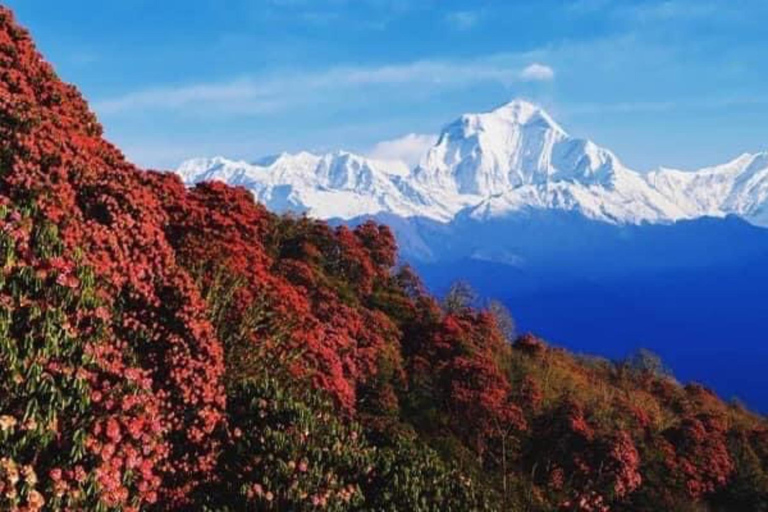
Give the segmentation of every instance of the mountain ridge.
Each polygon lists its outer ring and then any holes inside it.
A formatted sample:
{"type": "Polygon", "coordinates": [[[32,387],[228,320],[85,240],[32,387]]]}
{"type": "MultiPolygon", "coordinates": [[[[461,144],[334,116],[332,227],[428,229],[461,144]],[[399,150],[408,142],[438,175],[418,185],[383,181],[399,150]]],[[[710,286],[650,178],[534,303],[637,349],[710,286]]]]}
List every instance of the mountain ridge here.
{"type": "Polygon", "coordinates": [[[378,160],[344,151],[315,155],[305,152],[279,155],[250,163],[222,158],[185,160],[176,171],[188,185],[211,179],[244,186],[252,191],[256,199],[275,211],[304,213],[323,219],[340,218],[345,220],[365,215],[389,213],[402,217],[423,217],[447,223],[466,209],[477,219],[511,216],[527,208],[576,211],[589,218],[617,224],[666,223],[706,216],[723,217],[733,213],[758,226],[768,226],[768,152],[746,153],[729,162],[693,171],[662,168],[644,174],[626,167],[613,152],[587,139],[572,136],[541,107],[518,98],[489,112],[463,115],[444,127],[437,141],[412,169],[403,162],[378,160]]]}

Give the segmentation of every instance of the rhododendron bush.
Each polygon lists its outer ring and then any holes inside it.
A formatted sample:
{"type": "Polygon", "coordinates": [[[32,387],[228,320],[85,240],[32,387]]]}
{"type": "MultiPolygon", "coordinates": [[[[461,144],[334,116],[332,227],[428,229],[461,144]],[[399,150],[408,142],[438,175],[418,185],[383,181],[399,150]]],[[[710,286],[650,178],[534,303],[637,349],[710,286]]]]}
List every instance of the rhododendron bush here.
{"type": "MultiPolygon", "coordinates": [[[[1,10],[0,18],[0,201],[11,211],[5,225],[16,245],[5,272],[22,272],[22,283],[9,282],[13,298],[6,306],[15,314],[26,314],[28,318],[18,320],[9,345],[23,341],[29,350],[42,350],[45,356],[30,353],[22,364],[12,352],[2,366],[27,365],[9,377],[27,388],[39,379],[52,396],[64,394],[63,402],[70,403],[67,389],[73,386],[105,411],[103,419],[92,418],[87,431],[77,433],[78,442],[102,461],[93,467],[93,479],[105,506],[121,506],[155,501],[184,502],[184,495],[206,478],[215,460],[218,444],[213,433],[222,421],[223,393],[219,378],[223,371],[221,348],[206,317],[205,308],[192,279],[175,264],[175,256],[161,229],[166,217],[159,202],[117,150],[102,139],[100,127],[75,89],[62,83],[35,50],[28,34],[13,23],[10,12],[1,10]],[[24,298],[19,294],[55,294],[54,284],[42,278],[49,273],[55,284],[81,294],[86,283],[76,274],[74,259],[93,274],[88,292],[101,302],[94,315],[104,324],[102,340],[85,343],[93,327],[79,301],[71,319],[62,314],[55,318],[55,297],[39,296],[24,298]],[[100,376],[76,359],[45,361],[52,350],[33,338],[34,322],[43,314],[41,335],[49,336],[55,328],[86,345],[86,357],[114,377],[100,376]],[[37,235],[50,230],[54,227],[61,246],[59,260],[51,260],[46,242],[37,235]],[[81,371],[80,377],[62,389],[56,384],[58,370],[70,380],[73,369],[81,371]],[[128,474],[137,475],[136,494],[124,487],[128,474]],[[144,444],[144,431],[158,439],[144,444]]],[[[44,403],[31,396],[20,412],[18,403],[10,413],[28,416],[44,403]]],[[[62,486],[72,478],[83,480],[86,476],[65,477],[62,486]]],[[[60,414],[48,411],[50,422],[60,414]]],[[[65,471],[75,471],[79,466],[73,463],[65,471]]]]}
{"type": "Polygon", "coordinates": [[[3,274],[0,283],[0,432],[1,448],[0,505],[11,509],[21,506],[38,511],[46,502],[49,508],[91,508],[99,505],[130,508],[141,503],[155,503],[160,489],[160,468],[168,457],[169,445],[164,438],[167,428],[161,421],[159,401],[152,391],[149,373],[128,363],[131,355],[128,348],[104,344],[112,334],[107,311],[94,289],[93,272],[64,256],[52,225],[40,225],[35,229],[31,219],[16,210],[6,210],[2,215],[0,240],[3,274]]]}
{"type": "Polygon", "coordinates": [[[647,353],[620,363],[574,356],[529,334],[512,341],[513,319],[493,302],[487,311],[472,307],[469,290],[460,287],[442,303],[429,296],[410,267],[398,266],[396,242],[389,228],[370,222],[352,227],[269,213],[245,190],[211,182],[188,189],[172,174],[138,170],[101,136],[102,129],[75,88],[60,81],[6,8],[0,12],[0,510],[573,510],[768,510],[768,426],[764,418],[722,401],[700,385],[681,386],[647,353]]]}
{"type": "Polygon", "coordinates": [[[286,389],[274,378],[262,378],[257,381],[240,384],[230,395],[230,419],[234,425],[231,441],[220,458],[219,474],[222,480],[209,488],[202,488],[199,502],[218,510],[250,510],[254,509],[299,510],[488,510],[492,509],[479,486],[446,465],[433,451],[406,438],[372,445],[360,425],[339,420],[328,402],[312,395],[302,396],[293,389],[286,389]]]}

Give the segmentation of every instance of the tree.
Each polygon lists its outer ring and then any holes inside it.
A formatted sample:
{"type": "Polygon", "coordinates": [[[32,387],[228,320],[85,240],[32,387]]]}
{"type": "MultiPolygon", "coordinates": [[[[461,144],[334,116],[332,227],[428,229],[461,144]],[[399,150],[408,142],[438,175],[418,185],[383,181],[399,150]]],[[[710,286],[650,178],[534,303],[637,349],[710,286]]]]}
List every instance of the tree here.
{"type": "Polygon", "coordinates": [[[497,328],[507,341],[512,342],[516,337],[516,323],[512,315],[509,310],[504,304],[497,300],[491,300],[488,305],[487,309],[493,316],[496,322],[497,328]]]}
{"type": "Polygon", "coordinates": [[[658,377],[667,376],[671,376],[671,371],[663,362],[660,356],[645,348],[641,348],[626,359],[624,364],[630,369],[639,373],[646,373],[658,377]]]}
{"type": "Polygon", "coordinates": [[[445,311],[451,314],[460,314],[465,312],[473,306],[477,299],[477,295],[469,283],[465,281],[458,281],[452,284],[443,301],[443,307],[445,311]]]}

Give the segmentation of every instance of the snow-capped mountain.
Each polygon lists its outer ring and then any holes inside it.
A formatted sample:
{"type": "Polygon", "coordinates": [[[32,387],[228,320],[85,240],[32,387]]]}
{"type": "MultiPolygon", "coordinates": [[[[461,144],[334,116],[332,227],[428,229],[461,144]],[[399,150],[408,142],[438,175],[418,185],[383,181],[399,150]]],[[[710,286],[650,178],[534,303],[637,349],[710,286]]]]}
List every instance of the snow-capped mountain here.
{"type": "Polygon", "coordinates": [[[470,205],[470,216],[476,218],[499,217],[527,208],[536,208],[576,210],[591,218],[613,222],[629,222],[675,220],[687,215],[646,183],[640,175],[625,168],[614,154],[590,141],[572,137],[539,107],[523,101],[517,100],[488,113],[465,115],[445,128],[435,146],[428,151],[421,164],[414,170],[413,180],[437,197],[461,198],[461,206],[470,205]]]}
{"type": "Polygon", "coordinates": [[[591,219],[620,224],[661,223],[704,216],[738,215],[755,224],[768,226],[768,153],[744,155],[726,164],[693,172],[665,169],[645,174],[626,168],[614,153],[589,141],[571,136],[540,107],[522,100],[515,100],[492,111],[479,114],[467,114],[446,126],[435,144],[412,170],[402,162],[379,161],[342,151],[319,156],[307,153],[285,154],[250,163],[219,158],[186,160],[177,171],[187,184],[216,179],[251,189],[256,199],[272,210],[302,212],[314,217],[347,219],[380,214],[389,214],[407,218],[419,216],[445,223],[461,215],[477,220],[503,218],[525,210],[553,209],[578,212],[591,219]]]}
{"type": "Polygon", "coordinates": [[[408,187],[407,181],[410,171],[406,165],[400,162],[374,160],[342,151],[319,156],[305,152],[268,157],[253,163],[229,160],[221,157],[192,159],[183,163],[176,172],[189,184],[212,180],[217,180],[249,189],[257,200],[273,211],[280,212],[292,211],[323,219],[334,218],[350,219],[362,215],[372,215],[383,212],[394,212],[403,217],[426,215],[436,218],[440,217],[439,212],[431,212],[418,195],[408,187]]]}
{"type": "Polygon", "coordinates": [[[736,214],[756,225],[768,226],[768,152],[753,154],[744,154],[728,163],[691,172],[669,169],[663,169],[646,174],[644,178],[649,184],[670,200],[695,216],[720,216],[731,213],[736,214]]]}

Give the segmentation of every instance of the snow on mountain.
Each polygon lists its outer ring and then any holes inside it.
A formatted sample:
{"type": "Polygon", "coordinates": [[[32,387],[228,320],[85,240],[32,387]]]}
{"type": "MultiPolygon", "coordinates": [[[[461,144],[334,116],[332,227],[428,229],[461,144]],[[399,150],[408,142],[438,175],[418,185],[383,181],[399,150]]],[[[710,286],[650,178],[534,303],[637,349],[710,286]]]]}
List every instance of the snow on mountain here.
{"type": "Polygon", "coordinates": [[[674,220],[687,215],[652,188],[637,174],[625,168],[614,154],[588,140],[571,137],[542,109],[525,101],[516,100],[489,113],[465,115],[446,127],[436,145],[428,151],[422,163],[414,171],[414,180],[427,190],[453,193],[472,205],[472,218],[500,217],[525,208],[552,208],[578,211],[591,218],[613,222],[630,222],[674,220]]]}
{"type": "MultiPolygon", "coordinates": [[[[464,195],[490,196],[503,193],[518,187],[533,184],[542,184],[578,176],[590,180],[597,178],[598,170],[607,170],[606,161],[612,160],[612,155],[588,143],[572,139],[542,110],[529,103],[516,100],[491,112],[482,114],[466,114],[445,128],[435,146],[430,149],[414,174],[415,179],[430,189],[443,188],[464,195]]],[[[605,175],[598,178],[609,178],[605,175]]]]}
{"type": "Polygon", "coordinates": [[[386,213],[402,217],[424,217],[446,223],[460,214],[478,220],[503,217],[529,209],[548,209],[576,211],[591,219],[615,223],[670,222],[682,219],[736,214],[755,224],[768,226],[768,153],[746,154],[726,164],[692,172],[664,169],[645,174],[627,169],[613,153],[588,140],[572,137],[541,108],[526,101],[515,100],[492,111],[479,114],[466,114],[444,128],[438,139],[413,170],[401,162],[376,160],[346,152],[315,155],[309,153],[285,154],[250,163],[222,158],[196,159],[185,161],[176,171],[188,185],[207,180],[219,180],[251,189],[256,199],[276,212],[293,211],[320,218],[349,218],[386,213]]]}
{"type": "Polygon", "coordinates": [[[230,160],[222,157],[193,159],[185,162],[176,171],[187,184],[216,180],[245,187],[251,191],[256,199],[272,211],[305,213],[313,217],[350,219],[362,215],[373,215],[384,212],[390,212],[403,217],[423,215],[433,218],[445,218],[447,214],[432,210],[427,201],[414,189],[406,183],[411,170],[402,162],[379,161],[346,152],[338,152],[321,155],[302,152],[297,154],[282,154],[252,163],[230,160]]]}
{"type": "Polygon", "coordinates": [[[736,214],[757,225],[768,226],[768,152],[753,154],[744,154],[728,163],[691,172],[669,169],[662,169],[643,175],[647,182],[670,201],[679,205],[694,216],[720,216],[728,214],[736,214]]]}

